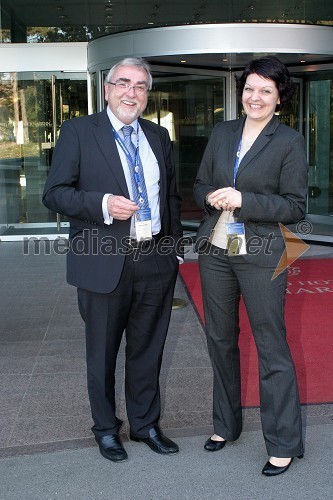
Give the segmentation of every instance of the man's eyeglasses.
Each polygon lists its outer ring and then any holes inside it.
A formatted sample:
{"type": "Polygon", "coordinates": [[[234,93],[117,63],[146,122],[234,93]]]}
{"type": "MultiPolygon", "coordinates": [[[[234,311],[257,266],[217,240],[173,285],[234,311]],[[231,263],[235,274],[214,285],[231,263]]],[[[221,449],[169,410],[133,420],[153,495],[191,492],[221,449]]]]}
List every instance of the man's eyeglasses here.
{"type": "Polygon", "coordinates": [[[141,85],[130,85],[129,83],[125,82],[108,82],[108,84],[114,85],[117,91],[122,92],[128,92],[133,88],[136,94],[141,95],[147,92],[148,92],[148,86],[143,84],[141,85]]]}

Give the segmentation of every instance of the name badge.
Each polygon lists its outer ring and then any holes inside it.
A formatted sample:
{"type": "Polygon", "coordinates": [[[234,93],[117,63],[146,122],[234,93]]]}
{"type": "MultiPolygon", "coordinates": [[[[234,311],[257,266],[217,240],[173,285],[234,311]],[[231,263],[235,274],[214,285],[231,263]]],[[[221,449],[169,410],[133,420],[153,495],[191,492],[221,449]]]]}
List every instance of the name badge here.
{"type": "Polygon", "coordinates": [[[137,241],[142,241],[148,239],[152,239],[152,226],[151,215],[151,211],[148,207],[148,209],[141,209],[136,212],[135,217],[135,227],[136,237],[137,241]]]}
{"type": "Polygon", "coordinates": [[[233,223],[226,223],[227,243],[228,256],[232,256],[243,255],[247,254],[246,247],[245,232],[245,228],[243,223],[235,222],[233,223]]]}

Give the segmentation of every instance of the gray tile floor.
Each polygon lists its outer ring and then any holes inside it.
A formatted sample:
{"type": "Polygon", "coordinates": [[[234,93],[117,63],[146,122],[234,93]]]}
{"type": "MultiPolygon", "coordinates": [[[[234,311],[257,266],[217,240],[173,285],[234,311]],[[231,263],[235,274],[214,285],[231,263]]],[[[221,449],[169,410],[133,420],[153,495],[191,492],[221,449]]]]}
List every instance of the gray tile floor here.
{"type": "MultiPolygon", "coordinates": [[[[31,247],[29,253],[25,251],[22,242],[1,242],[0,247],[1,277],[0,286],[0,457],[5,457],[49,451],[90,447],[94,445],[90,428],[92,424],[86,388],[85,367],[85,348],[83,324],[77,309],[76,290],[65,282],[65,257],[54,253],[35,255],[31,247]]],[[[161,383],[163,410],[161,425],[169,436],[188,436],[207,435],[211,432],[212,372],[207,352],[203,329],[179,277],[174,296],[186,300],[186,307],[173,310],[169,333],[162,366],[161,383]]],[[[307,424],[333,424],[333,404],[303,406],[303,414],[307,424]]],[[[124,438],[129,437],[124,405],[123,384],[124,355],[122,348],[117,369],[117,397],[120,417],[124,419],[124,438]]],[[[245,425],[244,430],[260,430],[259,413],[257,407],[244,410],[245,425]]],[[[313,245],[304,257],[333,257],[333,248],[313,245]]],[[[197,258],[189,248],[187,259],[197,258]]]]}

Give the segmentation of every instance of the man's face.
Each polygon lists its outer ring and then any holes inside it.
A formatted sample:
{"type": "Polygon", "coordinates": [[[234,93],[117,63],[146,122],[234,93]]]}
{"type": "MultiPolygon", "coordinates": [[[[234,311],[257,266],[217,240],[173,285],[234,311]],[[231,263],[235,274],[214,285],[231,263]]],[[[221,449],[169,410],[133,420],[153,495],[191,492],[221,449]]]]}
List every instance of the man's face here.
{"type": "Polygon", "coordinates": [[[148,96],[148,89],[149,85],[148,80],[148,76],[145,70],[134,66],[125,66],[117,68],[117,69],[112,78],[112,83],[127,84],[131,87],[122,89],[120,85],[105,84],[105,99],[108,103],[109,108],[118,119],[125,124],[128,125],[141,115],[147,106],[148,96]],[[133,86],[137,86],[139,88],[133,88],[133,86]]]}

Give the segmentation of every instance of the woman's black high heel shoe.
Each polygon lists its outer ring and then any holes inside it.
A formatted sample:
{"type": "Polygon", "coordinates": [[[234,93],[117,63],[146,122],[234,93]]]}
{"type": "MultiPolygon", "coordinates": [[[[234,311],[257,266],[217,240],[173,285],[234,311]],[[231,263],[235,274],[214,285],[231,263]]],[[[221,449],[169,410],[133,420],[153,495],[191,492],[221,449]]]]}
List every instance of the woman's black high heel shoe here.
{"type": "MultiPolygon", "coordinates": [[[[274,465],[269,461],[267,461],[267,462],[262,470],[262,474],[266,476],[275,476],[283,473],[287,471],[293,461],[294,457],[292,457],[289,463],[285,466],[279,467],[274,465]]],[[[297,458],[301,459],[305,455],[301,454],[297,458]]]]}
{"type": "Polygon", "coordinates": [[[227,441],[220,441],[212,440],[210,437],[206,442],[204,446],[204,449],[207,451],[217,451],[223,449],[227,441]]]}

